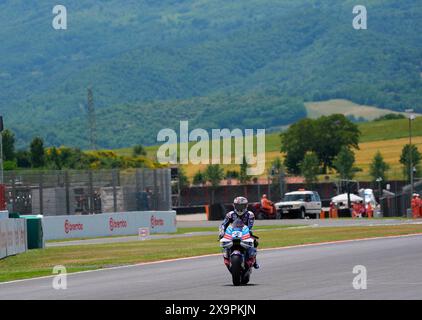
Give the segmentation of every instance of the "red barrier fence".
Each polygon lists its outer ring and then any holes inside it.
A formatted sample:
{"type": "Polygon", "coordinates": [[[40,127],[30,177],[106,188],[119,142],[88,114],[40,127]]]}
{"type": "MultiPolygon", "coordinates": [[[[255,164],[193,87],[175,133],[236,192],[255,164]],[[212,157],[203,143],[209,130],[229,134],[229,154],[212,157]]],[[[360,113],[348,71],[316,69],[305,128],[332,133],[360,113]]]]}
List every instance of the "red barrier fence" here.
{"type": "Polygon", "coordinates": [[[2,210],[6,210],[6,206],[5,193],[5,185],[0,185],[0,211],[2,210]]]}

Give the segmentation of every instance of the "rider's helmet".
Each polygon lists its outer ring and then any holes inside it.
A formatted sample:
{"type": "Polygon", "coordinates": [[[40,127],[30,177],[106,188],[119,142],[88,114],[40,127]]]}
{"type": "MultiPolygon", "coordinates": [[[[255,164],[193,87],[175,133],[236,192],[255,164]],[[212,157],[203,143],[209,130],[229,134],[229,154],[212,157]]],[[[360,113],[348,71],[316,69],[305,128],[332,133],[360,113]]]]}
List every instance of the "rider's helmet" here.
{"type": "Polygon", "coordinates": [[[268,195],[264,194],[263,193],[262,198],[267,198],[267,196],[268,195]]]}
{"type": "Polygon", "coordinates": [[[238,216],[242,216],[245,212],[246,213],[248,205],[248,200],[244,197],[236,197],[233,202],[234,210],[238,216]]]}

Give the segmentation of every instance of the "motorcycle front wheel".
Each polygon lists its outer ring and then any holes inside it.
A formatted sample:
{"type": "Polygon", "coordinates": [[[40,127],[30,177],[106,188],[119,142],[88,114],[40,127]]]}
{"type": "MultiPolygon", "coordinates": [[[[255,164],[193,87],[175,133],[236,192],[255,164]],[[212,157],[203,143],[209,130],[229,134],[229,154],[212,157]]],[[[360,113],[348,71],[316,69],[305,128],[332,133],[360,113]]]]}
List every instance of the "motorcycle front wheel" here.
{"type": "Polygon", "coordinates": [[[246,274],[241,277],[241,284],[244,285],[248,284],[250,280],[250,275],[249,272],[246,276],[246,274]]]}
{"type": "Polygon", "coordinates": [[[234,286],[238,286],[241,285],[242,281],[242,265],[241,267],[242,262],[242,258],[239,256],[232,256],[231,259],[231,271],[233,284],[234,286]]]}

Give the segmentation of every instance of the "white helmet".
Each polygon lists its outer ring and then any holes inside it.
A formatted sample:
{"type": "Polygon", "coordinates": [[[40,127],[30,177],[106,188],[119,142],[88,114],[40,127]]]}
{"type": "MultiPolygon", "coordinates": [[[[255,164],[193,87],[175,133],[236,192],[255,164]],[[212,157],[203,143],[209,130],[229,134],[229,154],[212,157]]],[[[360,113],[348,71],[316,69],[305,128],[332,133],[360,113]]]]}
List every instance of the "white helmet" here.
{"type": "Polygon", "coordinates": [[[238,216],[242,216],[245,212],[246,213],[248,206],[248,200],[244,197],[236,197],[233,202],[234,210],[238,216]]]}

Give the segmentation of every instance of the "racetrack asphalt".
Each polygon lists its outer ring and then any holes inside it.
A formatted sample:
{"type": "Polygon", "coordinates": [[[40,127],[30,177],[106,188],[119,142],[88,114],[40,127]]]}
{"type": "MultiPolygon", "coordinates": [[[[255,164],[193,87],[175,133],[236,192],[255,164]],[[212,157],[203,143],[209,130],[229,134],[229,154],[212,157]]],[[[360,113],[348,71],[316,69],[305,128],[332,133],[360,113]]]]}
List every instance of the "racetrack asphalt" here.
{"type": "Polygon", "coordinates": [[[422,299],[422,235],[352,241],[277,249],[260,250],[258,256],[262,268],[253,272],[250,285],[243,287],[232,287],[230,275],[223,264],[221,256],[217,255],[107,269],[83,273],[69,274],[67,280],[68,290],[54,290],[52,286],[53,277],[19,281],[0,284],[0,299],[162,299],[166,300],[229,299],[235,297],[240,300],[257,299],[422,299]],[[355,276],[352,269],[359,264],[365,266],[367,271],[367,290],[357,290],[351,285],[355,276]]]}

